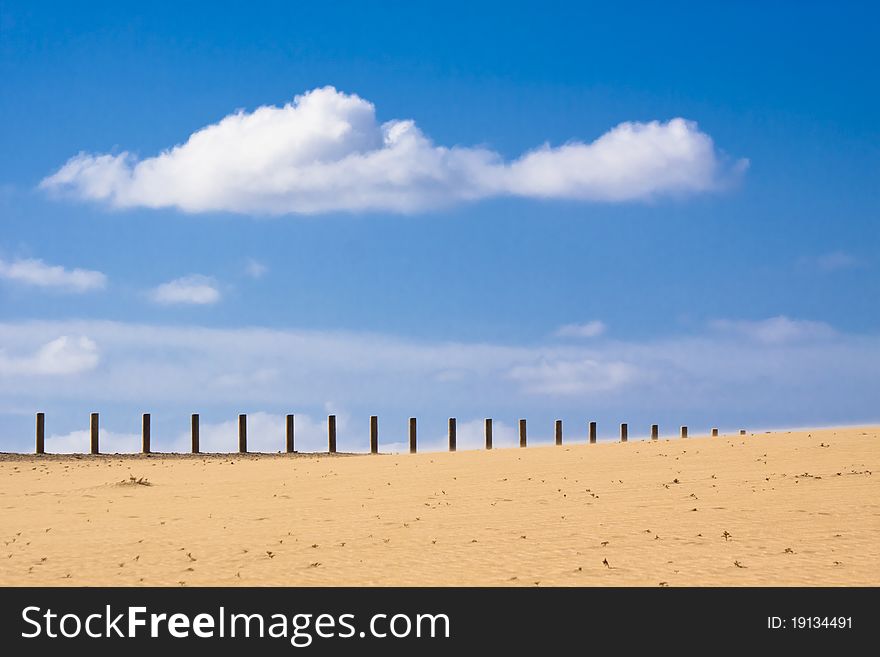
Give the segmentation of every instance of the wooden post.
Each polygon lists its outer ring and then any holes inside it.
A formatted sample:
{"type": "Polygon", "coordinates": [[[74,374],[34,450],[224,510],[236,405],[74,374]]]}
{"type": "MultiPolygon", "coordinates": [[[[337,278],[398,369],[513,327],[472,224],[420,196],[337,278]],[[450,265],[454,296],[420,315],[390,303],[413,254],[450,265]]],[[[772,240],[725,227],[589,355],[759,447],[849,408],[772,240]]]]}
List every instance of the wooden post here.
{"type": "Polygon", "coordinates": [[[200,453],[199,438],[199,414],[195,413],[191,415],[191,453],[196,454],[200,453]]]}
{"type": "Polygon", "coordinates": [[[457,442],[456,427],[456,418],[449,418],[448,425],[448,434],[449,452],[455,452],[457,447],[456,442],[457,442]]]}
{"type": "Polygon", "coordinates": [[[560,447],[563,443],[563,425],[562,420],[555,420],[555,444],[560,447]]]}
{"type": "Polygon", "coordinates": [[[491,418],[485,418],[485,448],[490,451],[493,447],[493,422],[491,418]]]}
{"type": "Polygon", "coordinates": [[[711,431],[711,436],[713,437],[717,437],[719,434],[719,429],[717,428],[712,428],[711,431]]]}
{"type": "Polygon", "coordinates": [[[589,421],[589,444],[595,444],[597,440],[597,423],[594,421],[589,421]]]}
{"type": "Polygon", "coordinates": [[[99,413],[91,413],[90,418],[90,454],[99,454],[99,413]]]}
{"type": "Polygon", "coordinates": [[[683,425],[682,425],[680,429],[680,437],[683,438],[687,438],[688,436],[688,430],[687,426],[683,425]]]}
{"type": "Polygon", "coordinates": [[[628,427],[627,423],[620,423],[620,442],[627,442],[628,436],[628,427]]]}
{"type": "Polygon", "coordinates": [[[36,415],[36,437],[35,454],[45,454],[45,414],[39,411],[36,415]]]}
{"type": "Polygon", "coordinates": [[[527,428],[526,419],[519,419],[519,444],[520,448],[525,448],[527,445],[527,428]]]}
{"type": "Polygon", "coordinates": [[[656,441],[659,437],[659,425],[655,424],[651,424],[651,439],[656,441]]]}
{"type": "Polygon", "coordinates": [[[417,451],[417,420],[414,416],[409,419],[409,450],[411,454],[415,454],[417,451]]]}
{"type": "Polygon", "coordinates": [[[295,440],[294,414],[286,414],[286,453],[294,453],[295,449],[295,440]]]}
{"type": "Polygon", "coordinates": [[[370,454],[378,454],[378,419],[375,415],[370,417],[370,454]]]}
{"type": "Polygon", "coordinates": [[[151,417],[149,413],[142,413],[142,453],[147,454],[151,453],[151,417]]]}
{"type": "Polygon", "coordinates": [[[238,421],[238,449],[239,453],[247,453],[247,418],[246,414],[239,414],[238,421]]]}
{"type": "Polygon", "coordinates": [[[336,415],[328,415],[328,453],[336,453],[336,415]]]}

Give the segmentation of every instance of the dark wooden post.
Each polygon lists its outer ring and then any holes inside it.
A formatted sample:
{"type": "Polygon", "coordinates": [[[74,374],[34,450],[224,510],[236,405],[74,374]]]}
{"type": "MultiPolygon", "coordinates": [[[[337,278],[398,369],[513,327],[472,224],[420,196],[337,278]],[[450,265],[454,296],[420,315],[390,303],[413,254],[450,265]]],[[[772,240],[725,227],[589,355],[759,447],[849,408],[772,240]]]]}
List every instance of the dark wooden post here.
{"type": "Polygon", "coordinates": [[[659,437],[659,426],[656,424],[652,424],[651,427],[651,439],[656,441],[659,437]]]}
{"type": "Polygon", "coordinates": [[[415,454],[417,451],[417,420],[414,416],[409,419],[409,450],[411,454],[415,454]]]}
{"type": "Polygon", "coordinates": [[[295,441],[294,414],[286,414],[286,453],[294,453],[295,449],[295,441]]]}
{"type": "Polygon", "coordinates": [[[456,418],[449,418],[448,425],[448,436],[449,452],[455,452],[456,450],[457,437],[456,432],[456,418]]]}
{"type": "Polygon", "coordinates": [[[680,437],[683,438],[687,438],[688,436],[688,430],[687,426],[683,425],[682,425],[680,429],[680,437]]]}
{"type": "Polygon", "coordinates": [[[200,453],[199,436],[199,414],[195,413],[191,415],[191,453],[196,454],[200,453]]]}
{"type": "Polygon", "coordinates": [[[378,419],[375,415],[370,417],[370,454],[378,454],[378,419]]]}
{"type": "Polygon", "coordinates": [[[562,420],[555,420],[555,443],[558,447],[563,444],[563,425],[562,420]]]}
{"type": "Polygon", "coordinates": [[[527,445],[527,428],[526,419],[519,419],[519,446],[524,449],[527,445]]]}
{"type": "Polygon", "coordinates": [[[620,423],[620,442],[627,442],[628,436],[628,427],[627,423],[620,423]]]}
{"type": "Polygon", "coordinates": [[[45,454],[45,414],[39,411],[36,415],[36,437],[35,454],[45,454]]]}
{"type": "Polygon", "coordinates": [[[99,413],[91,413],[90,418],[90,454],[99,454],[99,413]]]}
{"type": "Polygon", "coordinates": [[[328,453],[336,453],[336,415],[328,415],[328,453]]]}
{"type": "Polygon", "coordinates": [[[147,454],[151,453],[151,417],[149,413],[142,413],[142,453],[147,454]]]}
{"type": "Polygon", "coordinates": [[[594,421],[589,421],[589,444],[595,444],[597,440],[597,423],[594,421]]]}
{"type": "Polygon", "coordinates": [[[238,419],[238,447],[239,453],[247,453],[247,418],[246,414],[239,414],[238,419]]]}
{"type": "Polygon", "coordinates": [[[493,447],[493,422],[491,418],[485,418],[485,448],[490,451],[493,447]]]}
{"type": "Polygon", "coordinates": [[[712,428],[711,431],[711,436],[713,437],[717,437],[719,434],[719,429],[717,428],[712,428]]]}

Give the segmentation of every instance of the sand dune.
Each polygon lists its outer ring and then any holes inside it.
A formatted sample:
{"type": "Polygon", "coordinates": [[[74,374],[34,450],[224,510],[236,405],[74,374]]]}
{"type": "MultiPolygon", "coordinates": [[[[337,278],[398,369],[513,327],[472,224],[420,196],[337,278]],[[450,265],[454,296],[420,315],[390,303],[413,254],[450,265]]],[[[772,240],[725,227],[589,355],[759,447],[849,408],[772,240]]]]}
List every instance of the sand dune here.
{"type": "Polygon", "coordinates": [[[0,456],[0,585],[603,585],[880,585],[880,426],[736,436],[468,452],[367,456],[252,455],[170,456],[0,456]]]}

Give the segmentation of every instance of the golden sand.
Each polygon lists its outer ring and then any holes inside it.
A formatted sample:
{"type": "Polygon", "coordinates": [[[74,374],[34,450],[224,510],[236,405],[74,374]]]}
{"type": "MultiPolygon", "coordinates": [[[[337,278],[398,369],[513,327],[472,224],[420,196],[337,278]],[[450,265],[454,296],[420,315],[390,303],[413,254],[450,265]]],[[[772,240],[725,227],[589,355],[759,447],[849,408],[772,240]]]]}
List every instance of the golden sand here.
{"type": "Polygon", "coordinates": [[[663,585],[880,585],[880,426],[721,437],[412,455],[342,456],[0,456],[0,585],[663,585]]]}

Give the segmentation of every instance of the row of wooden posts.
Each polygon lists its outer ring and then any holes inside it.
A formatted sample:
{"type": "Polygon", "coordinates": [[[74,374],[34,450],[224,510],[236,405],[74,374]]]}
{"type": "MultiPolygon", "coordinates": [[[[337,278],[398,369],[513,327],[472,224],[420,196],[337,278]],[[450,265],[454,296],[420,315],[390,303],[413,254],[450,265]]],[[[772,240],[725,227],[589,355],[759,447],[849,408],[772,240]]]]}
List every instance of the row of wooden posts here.
{"type": "MultiPolygon", "coordinates": [[[[39,411],[36,415],[36,454],[45,454],[45,414],[39,411]]],[[[90,454],[99,454],[99,413],[90,413],[90,454]]],[[[145,412],[142,417],[142,453],[147,454],[151,453],[151,415],[145,412]]],[[[238,419],[238,453],[247,453],[247,414],[239,414],[238,419]]],[[[294,414],[287,414],[286,420],[285,453],[294,453],[294,414]]],[[[199,436],[199,414],[191,414],[191,452],[195,454],[200,453],[199,436]]],[[[337,449],[336,415],[328,415],[328,453],[336,453],[337,449]]],[[[370,416],[370,454],[379,453],[378,416],[370,416]]],[[[456,418],[448,418],[448,448],[450,452],[456,451],[457,432],[456,427],[456,418]]],[[[409,421],[409,453],[417,453],[417,421],[413,416],[409,421]]],[[[485,418],[485,449],[493,449],[493,419],[485,418]]],[[[525,419],[519,419],[519,447],[527,447],[527,425],[525,419]]],[[[563,420],[555,420],[555,445],[563,445],[563,420]]],[[[588,424],[588,442],[592,444],[597,442],[597,423],[591,420],[588,424]]],[[[620,442],[628,442],[628,425],[623,422],[620,426],[620,442]]],[[[659,439],[659,425],[652,424],[650,434],[651,440],[659,439]]],[[[680,426],[680,438],[688,438],[688,426],[680,426]]],[[[719,434],[717,428],[711,428],[711,435],[716,438],[719,434]]],[[[740,435],[745,435],[745,429],[740,429],[740,435]]]]}

